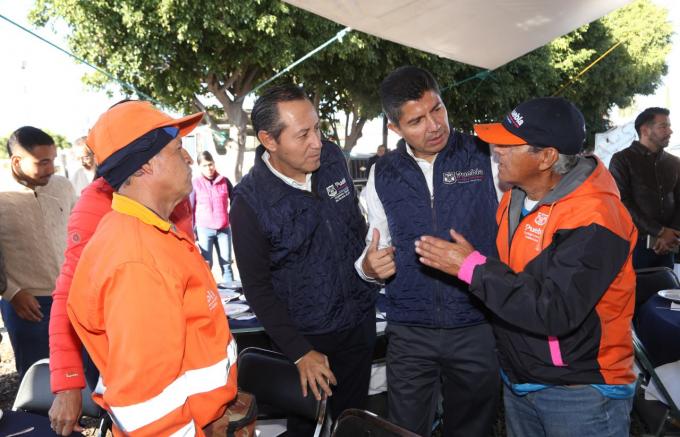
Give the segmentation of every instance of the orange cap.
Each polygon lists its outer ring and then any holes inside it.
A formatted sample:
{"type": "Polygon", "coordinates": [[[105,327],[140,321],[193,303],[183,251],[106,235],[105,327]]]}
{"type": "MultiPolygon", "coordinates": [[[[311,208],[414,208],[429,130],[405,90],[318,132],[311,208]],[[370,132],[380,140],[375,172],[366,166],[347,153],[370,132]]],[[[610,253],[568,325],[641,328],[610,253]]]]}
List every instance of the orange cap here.
{"type": "Polygon", "coordinates": [[[128,101],[116,105],[102,114],[89,132],[87,139],[87,144],[95,154],[96,160],[100,164],[114,153],[123,148],[148,132],[161,127],[173,126],[178,128],[180,137],[187,135],[199,124],[205,114],[201,112],[175,119],[155,108],[150,102],[142,101],[128,101]]]}
{"type": "Polygon", "coordinates": [[[480,139],[490,144],[503,145],[522,145],[527,144],[527,141],[513,134],[504,127],[502,123],[491,123],[487,124],[474,124],[474,130],[480,139]]]}

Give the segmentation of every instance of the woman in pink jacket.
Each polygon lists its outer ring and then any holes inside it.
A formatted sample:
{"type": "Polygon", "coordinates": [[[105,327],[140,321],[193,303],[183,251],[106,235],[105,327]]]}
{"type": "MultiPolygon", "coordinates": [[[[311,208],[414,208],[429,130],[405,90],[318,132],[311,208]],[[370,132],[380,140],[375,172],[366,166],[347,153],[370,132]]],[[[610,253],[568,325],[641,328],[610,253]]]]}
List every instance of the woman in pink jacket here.
{"type": "Polygon", "coordinates": [[[222,276],[222,283],[228,283],[233,281],[231,246],[231,232],[228,211],[233,189],[231,182],[225,177],[217,172],[212,155],[207,150],[198,154],[197,161],[201,174],[193,179],[194,221],[198,243],[203,256],[211,268],[213,263],[213,249],[216,245],[222,276]]]}

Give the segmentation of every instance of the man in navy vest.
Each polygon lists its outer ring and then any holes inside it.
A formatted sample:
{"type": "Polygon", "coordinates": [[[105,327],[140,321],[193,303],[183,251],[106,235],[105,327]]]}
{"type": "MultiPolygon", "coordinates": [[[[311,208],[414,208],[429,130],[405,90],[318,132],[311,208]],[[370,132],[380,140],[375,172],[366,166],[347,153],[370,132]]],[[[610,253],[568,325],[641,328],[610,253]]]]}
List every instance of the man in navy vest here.
{"type": "Polygon", "coordinates": [[[443,396],[443,435],[448,436],[488,436],[495,420],[499,391],[499,373],[493,334],[479,303],[469,296],[466,283],[421,264],[414,250],[415,241],[423,234],[448,238],[450,228],[464,228],[476,244],[495,252],[497,198],[492,175],[489,146],[472,136],[450,130],[446,110],[440,96],[438,84],[429,72],[419,68],[408,66],[399,68],[385,78],[380,87],[381,103],[389,121],[388,127],[402,137],[395,150],[387,153],[371,169],[365,190],[370,230],[366,238],[366,249],[355,265],[360,275],[369,281],[384,281],[387,300],[388,339],[387,362],[388,404],[390,420],[423,436],[429,436],[441,392],[443,396]]]}
{"type": "MultiPolygon", "coordinates": [[[[355,271],[353,261],[363,252],[366,224],[359,210],[356,194],[343,153],[338,146],[320,139],[318,114],[302,88],[289,85],[270,89],[256,101],[251,116],[254,129],[261,144],[257,149],[254,167],[236,187],[230,217],[233,228],[235,254],[246,298],[274,344],[298,366],[302,392],[306,396],[309,388],[317,399],[328,395],[331,414],[335,419],[346,408],[365,408],[375,337],[375,302],[378,287],[362,280],[355,271]]],[[[312,435],[316,424],[288,417],[288,435],[312,435]]]]}

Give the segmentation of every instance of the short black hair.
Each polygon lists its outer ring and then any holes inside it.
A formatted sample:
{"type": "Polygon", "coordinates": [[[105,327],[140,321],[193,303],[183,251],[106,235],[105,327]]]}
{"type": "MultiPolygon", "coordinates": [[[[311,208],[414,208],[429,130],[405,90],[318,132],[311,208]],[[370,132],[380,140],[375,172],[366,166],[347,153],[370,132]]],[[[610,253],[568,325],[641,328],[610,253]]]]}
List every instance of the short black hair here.
{"type": "Polygon", "coordinates": [[[197,162],[199,165],[203,162],[206,161],[215,163],[213,157],[209,151],[203,151],[198,154],[197,158],[197,162]]]}
{"type": "Polygon", "coordinates": [[[7,144],[7,151],[10,158],[13,154],[13,149],[17,145],[29,152],[31,152],[36,146],[54,145],[55,143],[52,137],[45,132],[37,128],[30,126],[23,126],[12,133],[9,138],[7,144]]]}
{"type": "Polygon", "coordinates": [[[401,114],[401,108],[406,102],[420,99],[427,91],[432,91],[440,95],[439,85],[430,72],[421,68],[413,66],[402,66],[391,72],[381,83],[379,92],[382,106],[385,114],[392,123],[399,125],[399,121],[401,114]]]}
{"type": "Polygon", "coordinates": [[[650,107],[641,112],[636,118],[634,124],[635,129],[639,138],[640,134],[640,130],[641,126],[653,121],[656,115],[660,115],[669,116],[670,112],[668,109],[659,107],[650,107]]]}
{"type": "Polygon", "coordinates": [[[292,84],[287,84],[268,89],[255,102],[251,115],[251,121],[256,135],[261,131],[267,131],[277,142],[285,126],[280,121],[277,103],[300,100],[310,100],[303,88],[292,84]]]}

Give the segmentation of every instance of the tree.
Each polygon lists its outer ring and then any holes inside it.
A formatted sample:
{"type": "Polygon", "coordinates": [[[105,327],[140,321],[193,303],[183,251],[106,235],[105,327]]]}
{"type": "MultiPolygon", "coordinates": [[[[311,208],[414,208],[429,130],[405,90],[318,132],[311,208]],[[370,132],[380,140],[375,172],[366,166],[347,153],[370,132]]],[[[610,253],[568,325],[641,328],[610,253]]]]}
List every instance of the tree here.
{"type": "Polygon", "coordinates": [[[357,32],[352,32],[342,44],[337,44],[318,54],[316,62],[309,61],[295,72],[301,81],[314,86],[322,115],[328,122],[328,130],[337,138],[336,113],[346,114],[346,130],[344,149],[349,152],[360,136],[364,122],[380,114],[378,91],[380,81],[392,70],[401,65],[418,65],[430,70],[439,80],[452,124],[456,128],[471,131],[473,123],[497,120],[518,103],[533,97],[554,95],[559,92],[582,108],[587,124],[590,144],[595,133],[609,128],[607,114],[613,105],[627,106],[636,94],[649,94],[655,90],[666,71],[665,59],[670,49],[671,27],[665,10],[646,0],[638,0],[630,5],[582,27],[491,72],[475,67],[444,59],[357,32]],[[576,78],[579,73],[620,40],[620,45],[583,75],[576,78]]]}
{"type": "MultiPolygon", "coordinates": [[[[630,5],[558,39],[487,74],[481,69],[411,49],[358,32],[352,32],[340,43],[333,44],[280,79],[303,83],[318,104],[327,129],[339,138],[337,113],[344,113],[346,118],[345,149],[347,153],[360,137],[365,122],[381,112],[377,90],[380,82],[392,69],[405,64],[419,65],[431,70],[440,82],[453,126],[468,131],[474,123],[498,119],[516,104],[531,97],[552,95],[571,82],[561,93],[582,108],[591,135],[607,127],[606,113],[615,103],[623,107],[636,95],[654,92],[666,70],[665,58],[670,48],[671,29],[664,10],[645,0],[638,0],[630,5]],[[585,74],[577,78],[579,72],[619,41],[624,42],[585,74]],[[476,79],[457,84],[472,77],[476,79]]],[[[260,0],[187,2],[180,0],[120,0],[115,2],[60,0],[37,0],[32,16],[36,23],[45,25],[51,18],[63,18],[71,28],[69,43],[73,51],[166,105],[184,111],[199,109],[209,111],[208,121],[214,127],[223,119],[238,127],[236,177],[241,177],[247,121],[242,101],[256,84],[279,71],[341,30],[342,26],[275,0],[260,0]]],[[[96,72],[87,81],[97,86],[104,86],[110,79],[96,72]]]]}
{"type": "MultiPolygon", "coordinates": [[[[177,0],[128,0],[112,2],[101,1],[37,0],[31,16],[36,24],[45,25],[51,18],[62,18],[70,28],[69,45],[75,53],[169,107],[186,112],[198,109],[208,111],[208,122],[217,129],[217,120],[223,119],[238,127],[236,177],[240,180],[248,117],[243,108],[244,98],[255,85],[291,63],[302,53],[308,52],[333,34],[338,25],[276,0],[254,0],[234,2],[215,0],[192,2],[177,0]]],[[[96,86],[104,86],[111,79],[99,73],[92,73],[86,80],[96,86]]]]}
{"type": "MultiPolygon", "coordinates": [[[[589,144],[593,144],[594,133],[603,131],[611,127],[606,116],[614,104],[623,107],[629,105],[636,94],[651,94],[659,85],[667,69],[665,61],[671,47],[672,26],[667,19],[667,11],[646,0],[638,0],[625,7],[553,41],[549,44],[511,62],[494,71],[482,82],[472,81],[449,90],[445,94],[450,116],[455,125],[467,130],[471,129],[471,123],[498,120],[511,108],[522,101],[534,97],[554,95],[558,93],[576,104],[583,112],[586,122],[589,144]],[[584,74],[577,78],[579,73],[618,42],[622,43],[584,74]]],[[[469,68],[457,78],[475,74],[475,69],[469,68]]]]}

